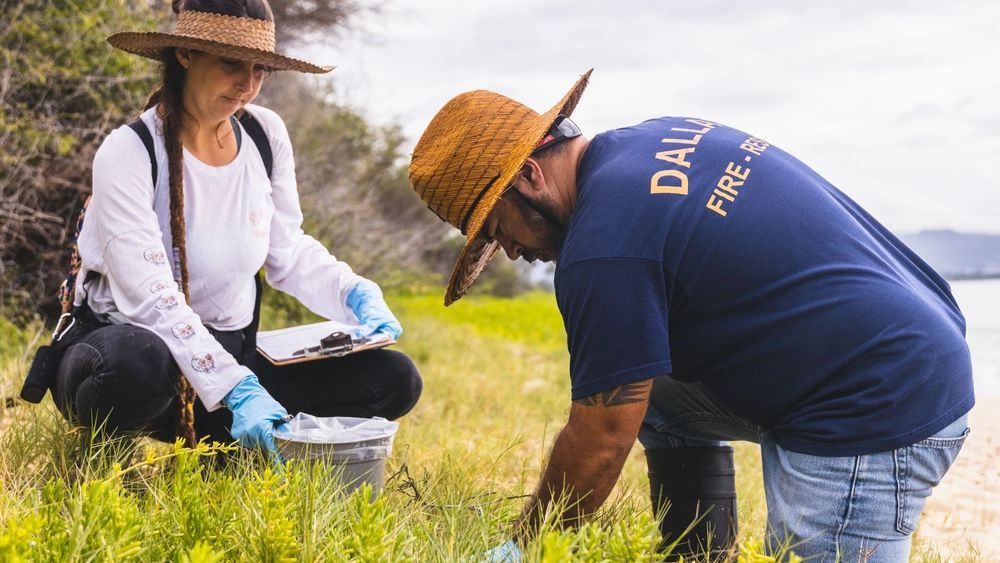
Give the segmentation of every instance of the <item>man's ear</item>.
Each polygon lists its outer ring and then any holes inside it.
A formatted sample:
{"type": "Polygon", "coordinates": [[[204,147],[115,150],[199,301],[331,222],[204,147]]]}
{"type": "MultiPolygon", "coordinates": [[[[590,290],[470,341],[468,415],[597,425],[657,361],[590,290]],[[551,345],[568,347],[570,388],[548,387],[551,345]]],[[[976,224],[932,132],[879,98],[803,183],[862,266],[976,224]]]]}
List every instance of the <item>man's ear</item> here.
{"type": "Polygon", "coordinates": [[[183,68],[187,69],[190,63],[191,59],[191,53],[190,49],[186,48],[176,48],[174,51],[176,58],[183,68]]]}
{"type": "Polygon", "coordinates": [[[520,171],[520,175],[524,177],[529,191],[540,191],[544,189],[544,176],[541,168],[538,162],[529,156],[526,160],[520,171]]]}

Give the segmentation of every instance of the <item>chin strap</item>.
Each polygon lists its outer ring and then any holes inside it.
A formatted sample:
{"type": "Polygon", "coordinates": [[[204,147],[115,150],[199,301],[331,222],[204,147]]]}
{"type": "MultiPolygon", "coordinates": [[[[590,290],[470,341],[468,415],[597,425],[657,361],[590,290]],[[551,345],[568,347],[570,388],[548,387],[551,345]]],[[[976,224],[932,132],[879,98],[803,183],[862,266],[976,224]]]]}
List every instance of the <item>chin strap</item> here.
{"type": "Polygon", "coordinates": [[[707,555],[712,561],[727,552],[735,545],[738,528],[733,450],[730,446],[650,449],[646,452],[653,510],[660,523],[660,529],[663,537],[661,548],[676,543],[671,554],[701,560],[707,555]]]}

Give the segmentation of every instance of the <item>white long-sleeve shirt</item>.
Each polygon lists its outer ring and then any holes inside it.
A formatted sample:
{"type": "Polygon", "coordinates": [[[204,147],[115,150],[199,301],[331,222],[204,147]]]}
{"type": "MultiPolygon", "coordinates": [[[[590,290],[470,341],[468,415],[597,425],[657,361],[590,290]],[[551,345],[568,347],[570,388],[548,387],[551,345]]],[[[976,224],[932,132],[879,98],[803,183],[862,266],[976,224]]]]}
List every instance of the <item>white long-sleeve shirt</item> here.
{"type": "Polygon", "coordinates": [[[269,284],[298,298],[310,310],[328,319],[357,322],[345,304],[346,294],[361,278],[303,231],[291,144],[285,124],[275,112],[252,104],[246,108],[260,122],[269,139],[274,161],[270,182],[256,146],[245,130],[237,157],[225,166],[209,166],[184,150],[184,207],[190,302],[186,302],[174,281],[169,212],[169,186],[167,158],[160,120],[152,107],[140,116],[152,132],[159,172],[155,187],[151,185],[151,166],[146,148],[134,131],[123,125],[107,136],[96,154],[93,167],[93,195],[78,241],[82,264],[76,283],[75,301],[78,306],[85,299],[93,312],[155,332],[167,345],[175,360],[208,410],[215,410],[234,385],[252,372],[222,348],[205,327],[228,331],[245,328],[252,320],[255,292],[254,275],[264,265],[269,284]],[[83,286],[89,272],[99,272],[100,278],[83,286]]]}

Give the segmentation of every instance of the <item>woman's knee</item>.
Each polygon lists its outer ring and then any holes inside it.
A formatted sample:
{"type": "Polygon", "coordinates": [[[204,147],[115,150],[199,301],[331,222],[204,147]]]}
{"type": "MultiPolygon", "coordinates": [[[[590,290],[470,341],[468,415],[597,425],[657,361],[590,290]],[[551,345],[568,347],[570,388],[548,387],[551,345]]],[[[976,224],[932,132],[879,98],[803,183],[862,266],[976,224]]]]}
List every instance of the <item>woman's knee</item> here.
{"type": "Polygon", "coordinates": [[[112,325],[98,330],[85,338],[86,344],[95,348],[102,360],[101,373],[104,385],[110,388],[120,388],[157,394],[175,390],[175,365],[169,349],[160,337],[148,330],[130,325],[112,325]]]}
{"type": "Polygon", "coordinates": [[[92,425],[107,424],[109,430],[128,429],[138,426],[160,414],[169,404],[176,392],[176,372],[169,350],[159,337],[147,330],[129,325],[112,325],[95,330],[70,346],[60,364],[57,385],[57,402],[65,414],[76,417],[81,424],[92,425]]]}
{"type": "Polygon", "coordinates": [[[418,369],[411,359],[406,355],[400,352],[386,350],[386,355],[384,372],[388,380],[385,387],[390,398],[385,408],[385,418],[392,420],[407,414],[417,403],[422,393],[423,383],[418,369]]]}

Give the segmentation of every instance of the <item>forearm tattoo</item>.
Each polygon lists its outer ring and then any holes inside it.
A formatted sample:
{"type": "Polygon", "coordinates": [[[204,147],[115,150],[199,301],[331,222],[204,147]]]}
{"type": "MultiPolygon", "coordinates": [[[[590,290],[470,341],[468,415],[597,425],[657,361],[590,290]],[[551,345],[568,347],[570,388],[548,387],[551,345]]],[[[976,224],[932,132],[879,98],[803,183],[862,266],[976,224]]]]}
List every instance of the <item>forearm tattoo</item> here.
{"type": "Polygon", "coordinates": [[[589,396],[578,399],[573,402],[586,406],[593,406],[606,407],[636,403],[646,401],[652,385],[652,380],[646,380],[637,382],[625,384],[607,391],[599,392],[589,396]]]}

